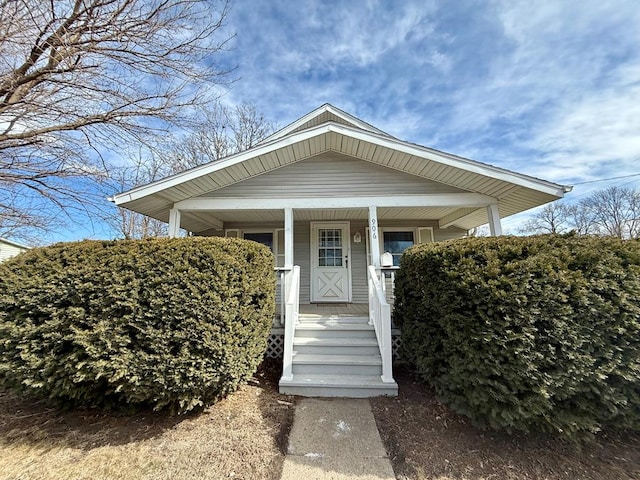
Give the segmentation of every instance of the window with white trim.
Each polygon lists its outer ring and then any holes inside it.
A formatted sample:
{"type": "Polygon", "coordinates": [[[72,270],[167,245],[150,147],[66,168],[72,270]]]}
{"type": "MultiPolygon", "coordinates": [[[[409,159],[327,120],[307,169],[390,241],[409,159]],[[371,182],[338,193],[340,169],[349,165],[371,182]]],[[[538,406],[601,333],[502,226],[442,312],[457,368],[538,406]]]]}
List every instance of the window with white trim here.
{"type": "MultiPolygon", "coordinates": [[[[434,241],[433,232],[433,227],[381,227],[379,238],[381,254],[388,252],[393,255],[393,266],[399,266],[400,258],[403,252],[408,248],[416,244],[429,243],[434,241]]],[[[367,259],[369,266],[371,263],[371,258],[369,244],[369,230],[367,227],[366,232],[366,241],[367,259]]]]}
{"type": "Polygon", "coordinates": [[[260,243],[270,248],[273,253],[274,249],[274,237],[273,232],[243,232],[243,239],[250,240],[255,242],[260,243]]]}
{"type": "Polygon", "coordinates": [[[382,253],[391,253],[393,260],[393,266],[400,266],[400,257],[405,250],[415,244],[415,233],[413,229],[409,230],[401,231],[382,231],[382,253]]]}
{"type": "Polygon", "coordinates": [[[249,230],[231,229],[227,229],[225,233],[227,237],[240,238],[257,242],[262,244],[270,248],[274,255],[276,260],[276,267],[284,267],[284,229],[276,229],[272,230],[264,229],[253,229],[249,230]]]}

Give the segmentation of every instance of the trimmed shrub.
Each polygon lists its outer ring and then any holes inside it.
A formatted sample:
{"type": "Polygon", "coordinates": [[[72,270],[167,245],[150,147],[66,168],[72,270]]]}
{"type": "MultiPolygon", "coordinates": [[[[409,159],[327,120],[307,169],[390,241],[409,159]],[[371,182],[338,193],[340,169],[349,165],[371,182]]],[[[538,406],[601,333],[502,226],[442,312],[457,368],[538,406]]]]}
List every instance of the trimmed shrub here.
{"type": "Polygon", "coordinates": [[[403,328],[402,354],[423,380],[433,385],[443,401],[478,424],[510,430],[555,432],[567,437],[576,437],[608,427],[640,429],[640,242],[578,236],[560,236],[479,238],[416,246],[403,255],[396,279],[395,322],[403,328]]]}
{"type": "Polygon", "coordinates": [[[275,284],[273,256],[267,248],[254,242],[223,238],[195,238],[157,239],[138,241],[84,241],[31,250],[0,266],[0,384],[71,406],[132,407],[168,408],[177,414],[212,403],[235,389],[254,373],[264,354],[274,312],[275,284]]]}

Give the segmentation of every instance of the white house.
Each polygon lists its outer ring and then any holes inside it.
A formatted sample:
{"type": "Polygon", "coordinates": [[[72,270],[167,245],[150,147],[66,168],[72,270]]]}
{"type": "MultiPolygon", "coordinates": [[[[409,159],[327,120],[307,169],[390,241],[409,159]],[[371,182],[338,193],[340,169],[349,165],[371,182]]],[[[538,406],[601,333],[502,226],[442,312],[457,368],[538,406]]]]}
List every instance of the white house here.
{"type": "Polygon", "coordinates": [[[404,249],[413,244],[463,237],[469,229],[488,223],[492,235],[501,235],[500,219],[561,198],[571,188],[400,140],[327,103],[275,133],[251,149],[114,196],[111,200],[117,205],[169,223],[170,236],[176,236],[181,228],[196,234],[241,237],[267,244],[274,252],[283,281],[280,303],[284,319],[283,373],[280,383],[281,391],[292,394],[338,396],[394,395],[398,390],[391,370],[392,336],[390,295],[385,289],[390,275],[381,268],[381,253],[385,253],[390,272],[404,249]]]}
{"type": "Polygon", "coordinates": [[[0,262],[4,261],[25,251],[31,248],[16,242],[0,237],[0,262]]]}

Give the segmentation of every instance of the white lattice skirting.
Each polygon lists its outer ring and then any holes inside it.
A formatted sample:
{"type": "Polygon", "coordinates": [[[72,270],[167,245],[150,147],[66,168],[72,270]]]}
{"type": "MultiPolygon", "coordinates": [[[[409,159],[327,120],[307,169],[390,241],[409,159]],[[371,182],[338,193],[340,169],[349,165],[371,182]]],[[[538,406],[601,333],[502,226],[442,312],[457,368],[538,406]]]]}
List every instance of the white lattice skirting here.
{"type": "Polygon", "coordinates": [[[267,348],[265,355],[268,358],[282,358],[283,354],[284,342],[284,335],[277,333],[271,333],[268,338],[267,348]]]}
{"type": "MultiPolygon", "coordinates": [[[[276,331],[271,333],[269,336],[265,356],[269,358],[275,358],[277,359],[282,358],[283,354],[284,340],[284,335],[281,333],[276,331]]],[[[401,341],[401,332],[395,329],[392,334],[393,361],[400,361],[399,349],[401,341]]]]}
{"type": "Polygon", "coordinates": [[[392,350],[393,360],[394,362],[398,362],[401,360],[400,353],[401,336],[401,332],[398,331],[395,333],[392,332],[392,350]]]}

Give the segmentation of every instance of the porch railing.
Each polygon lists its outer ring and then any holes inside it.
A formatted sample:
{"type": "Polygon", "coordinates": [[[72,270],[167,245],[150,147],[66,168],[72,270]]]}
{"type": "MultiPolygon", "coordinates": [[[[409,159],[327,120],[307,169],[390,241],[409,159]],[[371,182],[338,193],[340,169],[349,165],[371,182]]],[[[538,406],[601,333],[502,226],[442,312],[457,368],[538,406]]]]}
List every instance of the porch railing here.
{"type": "Polygon", "coordinates": [[[369,323],[374,326],[382,360],[382,382],[389,383],[395,382],[392,375],[392,346],[391,323],[391,308],[386,299],[385,291],[382,285],[384,281],[384,274],[379,274],[380,270],[376,270],[375,266],[371,265],[368,268],[369,319],[369,323]]]}
{"type": "Polygon", "coordinates": [[[293,342],[295,331],[295,327],[298,322],[299,310],[300,274],[300,267],[296,265],[290,270],[286,271],[282,288],[284,299],[284,337],[283,368],[282,379],[288,381],[293,380],[292,368],[293,346],[293,342]]]}
{"type": "Polygon", "coordinates": [[[277,316],[277,320],[274,317],[274,326],[278,325],[275,321],[279,321],[280,326],[284,326],[285,322],[285,313],[286,297],[285,280],[287,273],[293,269],[285,267],[275,267],[276,279],[276,296],[279,300],[276,302],[276,306],[279,307],[278,315],[277,316]]]}

